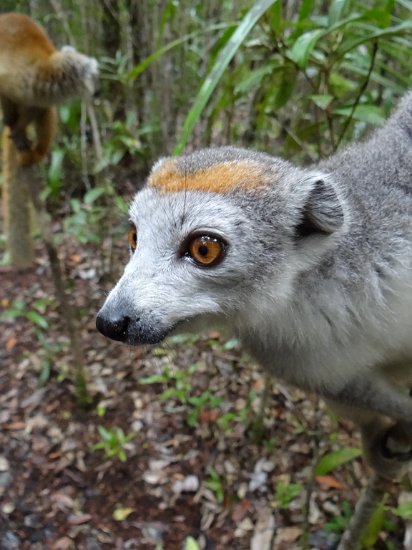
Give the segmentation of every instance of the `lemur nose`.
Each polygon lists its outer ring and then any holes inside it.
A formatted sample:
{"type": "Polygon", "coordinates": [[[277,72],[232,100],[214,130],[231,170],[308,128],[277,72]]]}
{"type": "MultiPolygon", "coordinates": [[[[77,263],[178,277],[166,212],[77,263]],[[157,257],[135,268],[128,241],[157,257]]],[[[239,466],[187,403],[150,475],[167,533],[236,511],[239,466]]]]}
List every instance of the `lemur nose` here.
{"type": "Polygon", "coordinates": [[[110,312],[106,313],[101,310],[98,314],[96,318],[96,328],[105,336],[114,340],[124,342],[128,339],[129,333],[130,317],[126,316],[122,316],[118,317],[115,315],[111,315],[110,312]]]}

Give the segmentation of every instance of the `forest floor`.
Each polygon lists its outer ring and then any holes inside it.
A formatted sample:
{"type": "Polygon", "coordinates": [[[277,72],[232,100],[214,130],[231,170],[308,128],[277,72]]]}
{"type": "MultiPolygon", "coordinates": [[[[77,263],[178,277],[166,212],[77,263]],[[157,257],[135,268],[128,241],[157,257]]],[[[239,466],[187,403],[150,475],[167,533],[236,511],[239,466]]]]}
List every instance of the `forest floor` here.
{"type": "MultiPolygon", "coordinates": [[[[5,550],[49,549],[53,550],[142,549],[170,550],[179,549],[287,550],[304,547],[323,550],[335,548],[369,473],[354,449],[359,447],[359,438],[350,424],[338,425],[318,400],[280,384],[273,384],[264,416],[263,431],[257,421],[265,380],[260,370],[241,352],[235,339],[226,343],[216,331],[196,337],[175,338],[160,347],[132,348],[105,339],[95,330],[95,316],[110,285],[100,281],[98,253],[69,240],[60,249],[65,255],[61,260],[70,286],[68,294],[78,313],[90,403],[88,408],[79,407],[73,382],[72,356],[56,301],[46,253],[38,243],[35,263],[32,269],[0,268],[2,327],[0,334],[0,549],[5,550]],[[314,475],[314,467],[322,457],[326,457],[320,475],[314,475]],[[344,465],[333,468],[335,458],[344,465]]],[[[404,548],[405,524],[389,511],[399,503],[397,487],[385,502],[388,508],[382,534],[372,548],[404,548]]],[[[119,274],[127,258],[126,242],[115,254],[119,274]]]]}

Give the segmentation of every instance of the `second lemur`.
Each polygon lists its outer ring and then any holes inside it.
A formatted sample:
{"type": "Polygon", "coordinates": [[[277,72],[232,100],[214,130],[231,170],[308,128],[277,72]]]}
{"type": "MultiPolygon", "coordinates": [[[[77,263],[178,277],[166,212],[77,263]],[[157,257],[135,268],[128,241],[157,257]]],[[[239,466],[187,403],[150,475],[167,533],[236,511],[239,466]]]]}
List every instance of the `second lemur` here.
{"type": "Polygon", "coordinates": [[[98,62],[93,58],[83,55],[68,45],[58,51],[43,29],[30,17],[17,13],[0,14],[0,100],[3,113],[3,122],[10,130],[10,135],[19,153],[18,158],[21,165],[31,165],[39,162],[49,153],[56,131],[56,105],[74,98],[94,93],[98,77],[98,62]],[[33,142],[28,136],[28,126],[34,125],[35,136],[33,142]]]}

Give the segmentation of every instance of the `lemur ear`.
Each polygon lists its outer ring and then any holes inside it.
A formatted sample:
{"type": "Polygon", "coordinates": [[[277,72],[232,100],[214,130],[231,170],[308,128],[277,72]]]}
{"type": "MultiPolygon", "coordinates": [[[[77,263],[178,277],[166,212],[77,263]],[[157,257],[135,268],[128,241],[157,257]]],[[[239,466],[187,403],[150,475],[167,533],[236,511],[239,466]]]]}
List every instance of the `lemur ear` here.
{"type": "Polygon", "coordinates": [[[315,234],[329,235],[339,229],[342,225],[344,220],[344,216],[341,203],[333,187],[327,180],[327,178],[321,178],[317,177],[313,181],[313,185],[302,211],[302,216],[299,223],[296,228],[296,237],[306,237],[315,234]]]}

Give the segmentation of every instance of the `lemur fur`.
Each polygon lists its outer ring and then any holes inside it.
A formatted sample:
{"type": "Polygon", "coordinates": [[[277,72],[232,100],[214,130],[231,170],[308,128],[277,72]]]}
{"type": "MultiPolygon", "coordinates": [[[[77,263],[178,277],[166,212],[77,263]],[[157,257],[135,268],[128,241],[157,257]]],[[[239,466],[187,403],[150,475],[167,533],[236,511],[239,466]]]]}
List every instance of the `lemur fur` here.
{"type": "Polygon", "coordinates": [[[382,476],[395,477],[410,457],[412,437],[412,400],[405,389],[412,379],[412,93],[408,93],[390,119],[366,141],[356,143],[318,164],[301,169],[284,160],[262,153],[231,147],[204,149],[181,157],[161,159],[154,167],[144,188],[136,194],[130,209],[132,254],[124,272],[97,316],[97,327],[105,336],[134,345],[160,342],[168,335],[213,326],[222,327],[239,337],[245,349],[270,373],[300,388],[315,392],[327,400],[339,413],[354,420],[360,426],[367,460],[382,476]]]}
{"type": "Polygon", "coordinates": [[[0,14],[0,100],[3,113],[3,123],[10,128],[10,135],[19,153],[19,162],[23,165],[30,165],[41,161],[48,153],[55,137],[57,119],[55,105],[76,97],[92,94],[95,90],[98,76],[98,64],[95,59],[79,53],[69,45],[57,50],[43,29],[30,17],[17,13],[0,14]],[[32,123],[35,129],[35,142],[31,143],[27,133],[28,128],[32,123]]]}

